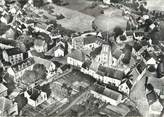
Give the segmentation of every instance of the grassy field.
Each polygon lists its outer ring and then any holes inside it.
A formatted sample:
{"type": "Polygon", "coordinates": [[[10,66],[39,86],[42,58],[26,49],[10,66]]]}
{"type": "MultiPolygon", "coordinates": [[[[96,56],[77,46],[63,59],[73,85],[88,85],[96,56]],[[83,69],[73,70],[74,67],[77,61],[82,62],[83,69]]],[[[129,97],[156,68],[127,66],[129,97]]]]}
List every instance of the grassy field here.
{"type": "Polygon", "coordinates": [[[65,17],[66,18],[56,21],[64,27],[71,30],[81,32],[85,31],[92,30],[92,22],[94,19],[94,17],[87,15],[83,13],[79,12],[75,10],[69,9],[67,8],[54,5],[53,4],[54,10],[53,8],[54,13],[52,14],[63,14],[65,17]]]}
{"type": "Polygon", "coordinates": [[[164,0],[146,0],[147,2],[148,8],[154,10],[160,10],[164,11],[164,0]]]}

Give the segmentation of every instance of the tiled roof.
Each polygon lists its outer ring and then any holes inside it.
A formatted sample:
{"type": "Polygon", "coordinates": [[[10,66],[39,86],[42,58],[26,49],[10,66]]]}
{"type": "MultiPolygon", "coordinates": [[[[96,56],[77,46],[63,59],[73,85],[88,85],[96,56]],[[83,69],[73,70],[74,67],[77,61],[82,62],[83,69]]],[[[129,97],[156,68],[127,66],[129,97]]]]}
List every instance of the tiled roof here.
{"type": "Polygon", "coordinates": [[[126,36],[133,36],[133,32],[131,31],[127,31],[126,34],[126,36]]]}
{"type": "Polygon", "coordinates": [[[90,66],[92,62],[89,60],[87,61],[85,61],[82,65],[83,68],[88,69],[90,66]]]}
{"type": "Polygon", "coordinates": [[[146,95],[149,105],[153,104],[157,99],[157,96],[155,92],[153,91],[152,91],[146,95]]]}
{"type": "Polygon", "coordinates": [[[70,57],[77,60],[84,62],[85,61],[85,57],[84,53],[80,50],[71,50],[73,51],[69,54],[68,55],[67,57],[70,57]]]}
{"type": "Polygon", "coordinates": [[[99,93],[108,97],[112,99],[117,100],[121,97],[123,96],[120,94],[120,93],[110,89],[98,84],[97,83],[94,87],[94,90],[99,93]]]}
{"type": "Polygon", "coordinates": [[[5,50],[9,56],[10,56],[22,53],[22,51],[18,48],[10,48],[12,49],[7,49],[5,50]]]}
{"type": "Polygon", "coordinates": [[[10,26],[7,25],[3,23],[0,23],[0,35],[3,35],[6,31],[10,29],[10,26]]]}
{"type": "Polygon", "coordinates": [[[33,57],[33,58],[35,62],[35,63],[39,64],[43,64],[48,70],[50,67],[50,66],[53,62],[46,59],[45,59],[38,57],[33,57]]]}
{"type": "Polygon", "coordinates": [[[3,91],[7,91],[7,87],[5,86],[1,83],[0,84],[0,93],[5,92],[3,91]]]}
{"type": "Polygon", "coordinates": [[[101,43],[102,40],[98,37],[94,36],[86,36],[84,39],[84,45],[93,43],[97,42],[101,43]]]}
{"type": "Polygon", "coordinates": [[[4,38],[0,38],[0,43],[6,45],[14,46],[15,47],[17,43],[15,42],[17,41],[5,39],[4,38]]]}
{"type": "Polygon", "coordinates": [[[12,101],[11,101],[8,99],[4,97],[0,97],[0,111],[5,112],[5,111],[9,111],[11,109],[12,105],[12,101]]]}
{"type": "Polygon", "coordinates": [[[119,93],[115,91],[108,88],[105,88],[103,92],[104,96],[105,94],[106,96],[112,98],[110,99],[118,100],[122,95],[119,93]]]}
{"type": "Polygon", "coordinates": [[[20,71],[34,64],[35,63],[33,58],[29,58],[25,59],[25,60],[18,63],[12,66],[11,67],[15,73],[20,71]]]}
{"type": "Polygon", "coordinates": [[[99,67],[100,63],[95,62],[97,61],[92,61],[91,66],[90,64],[90,69],[96,72],[97,72],[99,67]]]}
{"type": "Polygon", "coordinates": [[[103,76],[111,77],[111,78],[115,79],[122,80],[122,79],[124,76],[124,72],[113,68],[108,68],[100,65],[98,69],[97,73],[103,76]]]}
{"type": "Polygon", "coordinates": [[[30,98],[35,101],[36,101],[39,96],[41,93],[41,91],[37,89],[33,88],[35,89],[31,89],[26,92],[30,95],[30,98]]]}
{"type": "Polygon", "coordinates": [[[136,37],[139,37],[144,36],[144,32],[136,32],[134,33],[136,37]]]}

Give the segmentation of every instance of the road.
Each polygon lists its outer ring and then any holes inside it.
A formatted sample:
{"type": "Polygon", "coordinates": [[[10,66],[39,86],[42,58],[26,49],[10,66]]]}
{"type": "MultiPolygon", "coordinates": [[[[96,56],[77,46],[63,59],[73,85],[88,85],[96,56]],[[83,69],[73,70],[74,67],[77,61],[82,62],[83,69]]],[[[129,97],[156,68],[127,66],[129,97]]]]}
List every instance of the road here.
{"type": "Polygon", "coordinates": [[[147,102],[146,96],[145,93],[146,95],[145,88],[145,84],[144,86],[145,82],[145,77],[144,77],[139,81],[137,82],[130,95],[130,98],[136,103],[137,107],[142,115],[144,116],[142,117],[147,117],[148,113],[148,110],[149,106],[147,102]]]}

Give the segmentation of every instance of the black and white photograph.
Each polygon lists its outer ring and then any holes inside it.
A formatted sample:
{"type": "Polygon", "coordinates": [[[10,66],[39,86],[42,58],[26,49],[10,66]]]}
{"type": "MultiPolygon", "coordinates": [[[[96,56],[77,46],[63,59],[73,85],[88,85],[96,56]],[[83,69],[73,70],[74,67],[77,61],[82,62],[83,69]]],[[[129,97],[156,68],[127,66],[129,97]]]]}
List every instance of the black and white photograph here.
{"type": "Polygon", "coordinates": [[[0,117],[164,117],[164,0],[0,0],[0,117]]]}

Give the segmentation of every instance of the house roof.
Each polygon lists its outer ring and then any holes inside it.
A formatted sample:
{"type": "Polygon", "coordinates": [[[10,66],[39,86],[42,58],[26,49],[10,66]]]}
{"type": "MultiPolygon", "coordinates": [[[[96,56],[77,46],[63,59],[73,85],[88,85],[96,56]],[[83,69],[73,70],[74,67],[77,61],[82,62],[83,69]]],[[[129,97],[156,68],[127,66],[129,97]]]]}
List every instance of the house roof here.
{"type": "Polygon", "coordinates": [[[118,48],[117,48],[112,52],[112,56],[117,59],[119,59],[123,52],[121,52],[123,51],[118,48]]]}
{"type": "Polygon", "coordinates": [[[44,23],[38,23],[37,22],[36,27],[46,30],[47,29],[47,25],[44,23]]]}
{"type": "Polygon", "coordinates": [[[84,45],[85,45],[98,42],[101,43],[102,40],[100,40],[102,39],[96,36],[86,36],[84,39],[84,45]]]}
{"type": "Polygon", "coordinates": [[[136,66],[138,67],[136,67],[138,72],[141,74],[146,67],[146,65],[144,61],[142,61],[136,66]]]}
{"type": "Polygon", "coordinates": [[[116,100],[118,100],[122,95],[120,93],[110,89],[98,84],[95,84],[94,88],[93,86],[94,90],[95,91],[110,98],[116,100]]]}
{"type": "Polygon", "coordinates": [[[0,43],[6,45],[14,46],[15,47],[17,43],[15,42],[17,41],[5,39],[4,38],[0,38],[0,43]]]}
{"type": "Polygon", "coordinates": [[[84,62],[85,60],[85,54],[80,50],[72,50],[73,51],[69,54],[68,54],[67,58],[68,57],[84,62]]]}
{"type": "Polygon", "coordinates": [[[62,64],[57,61],[51,61],[55,64],[56,68],[59,68],[62,64]]]}
{"type": "Polygon", "coordinates": [[[31,89],[26,92],[30,95],[30,98],[35,101],[36,101],[39,96],[41,93],[41,91],[37,89],[33,88],[35,89],[31,89]]]}
{"type": "Polygon", "coordinates": [[[20,71],[34,64],[35,63],[33,58],[29,58],[25,59],[25,60],[18,63],[12,66],[11,67],[15,73],[20,71]]]}
{"type": "Polygon", "coordinates": [[[146,95],[149,105],[150,105],[157,101],[157,96],[155,92],[156,91],[152,91],[146,95]]]}
{"type": "Polygon", "coordinates": [[[5,86],[1,83],[0,84],[0,94],[4,92],[5,91],[7,91],[7,87],[5,86]]]}
{"type": "Polygon", "coordinates": [[[12,48],[10,49],[3,50],[7,52],[5,53],[9,54],[7,55],[10,56],[22,53],[22,51],[18,48],[12,48]]]}
{"type": "Polygon", "coordinates": [[[140,37],[144,36],[144,32],[138,31],[139,32],[134,32],[134,33],[136,37],[140,37]]]}
{"type": "Polygon", "coordinates": [[[124,76],[124,72],[116,69],[112,68],[105,67],[100,65],[98,69],[97,73],[103,76],[111,77],[111,78],[119,80],[123,80],[122,79],[124,76]]]}
{"type": "Polygon", "coordinates": [[[63,50],[63,52],[65,47],[61,44],[59,44],[59,45],[54,47],[53,50],[54,51],[55,51],[59,49],[63,50]]]}
{"type": "Polygon", "coordinates": [[[8,99],[4,97],[0,97],[0,111],[5,112],[5,111],[9,111],[11,109],[12,105],[12,101],[11,101],[8,99]]]}
{"type": "Polygon", "coordinates": [[[129,88],[130,89],[131,89],[133,85],[132,86],[132,82],[129,80],[128,79],[126,83],[129,88]]]}
{"type": "Polygon", "coordinates": [[[125,32],[126,36],[133,36],[133,31],[127,31],[125,32]]]}
{"type": "Polygon", "coordinates": [[[48,70],[50,67],[52,63],[53,65],[53,62],[46,59],[41,58],[39,57],[35,57],[34,55],[33,59],[34,58],[35,63],[39,64],[43,64],[48,70]]]}
{"type": "Polygon", "coordinates": [[[115,91],[108,88],[105,88],[103,92],[104,96],[105,94],[106,96],[112,98],[110,99],[118,100],[122,95],[119,93],[115,91]]]}
{"type": "Polygon", "coordinates": [[[102,50],[102,46],[95,48],[94,50],[90,52],[90,56],[93,58],[94,58],[101,53],[102,50]]]}
{"type": "Polygon", "coordinates": [[[63,65],[59,68],[63,71],[68,70],[66,69],[70,69],[70,65],[66,64],[63,65]]]}
{"type": "Polygon", "coordinates": [[[88,69],[90,66],[92,62],[90,60],[86,60],[88,61],[85,61],[82,65],[83,68],[88,69]]]}
{"type": "Polygon", "coordinates": [[[147,61],[152,58],[151,57],[151,56],[147,50],[145,50],[145,51],[141,53],[142,57],[147,61]]]}
{"type": "Polygon", "coordinates": [[[5,24],[1,22],[0,25],[0,35],[3,35],[6,31],[10,29],[10,26],[5,24]]]}

